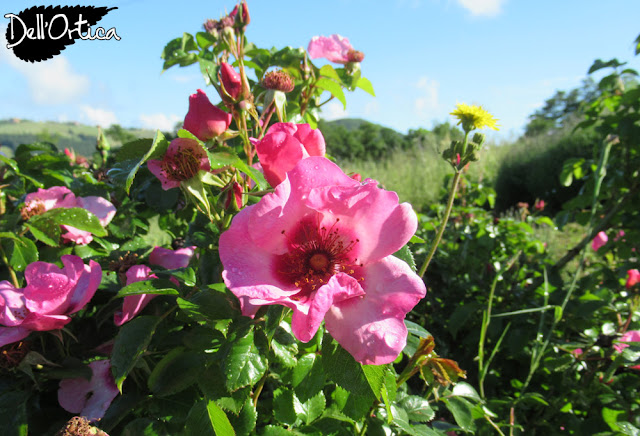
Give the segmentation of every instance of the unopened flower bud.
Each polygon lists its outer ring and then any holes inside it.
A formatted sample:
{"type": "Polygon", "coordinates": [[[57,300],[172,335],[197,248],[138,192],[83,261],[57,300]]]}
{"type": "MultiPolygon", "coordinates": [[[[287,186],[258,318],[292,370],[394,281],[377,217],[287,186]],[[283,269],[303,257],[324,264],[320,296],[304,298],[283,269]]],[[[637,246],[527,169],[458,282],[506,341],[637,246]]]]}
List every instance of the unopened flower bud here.
{"type": "Polygon", "coordinates": [[[242,208],[243,204],[243,190],[241,185],[235,181],[233,181],[226,191],[224,196],[226,196],[224,206],[226,211],[230,211],[237,212],[242,208]]]}
{"type": "MultiPolygon", "coordinates": [[[[220,80],[223,89],[233,101],[237,100],[242,90],[242,82],[241,77],[227,62],[222,62],[220,66],[219,75],[220,80]]],[[[224,101],[224,96],[222,96],[224,101]]]]}
{"type": "Polygon", "coordinates": [[[479,132],[475,132],[471,140],[477,144],[481,147],[483,144],[486,138],[487,137],[483,134],[479,132]]]}
{"type": "Polygon", "coordinates": [[[243,0],[240,4],[235,6],[233,10],[228,16],[235,18],[235,27],[244,31],[246,27],[250,22],[250,17],[248,7],[245,0],[243,0]],[[240,13],[238,13],[238,9],[240,6],[240,13]]]}
{"type": "Polygon", "coordinates": [[[262,82],[262,86],[267,89],[271,89],[284,92],[285,93],[291,92],[295,86],[292,76],[286,72],[282,70],[275,70],[277,71],[272,71],[266,74],[262,82]]]}

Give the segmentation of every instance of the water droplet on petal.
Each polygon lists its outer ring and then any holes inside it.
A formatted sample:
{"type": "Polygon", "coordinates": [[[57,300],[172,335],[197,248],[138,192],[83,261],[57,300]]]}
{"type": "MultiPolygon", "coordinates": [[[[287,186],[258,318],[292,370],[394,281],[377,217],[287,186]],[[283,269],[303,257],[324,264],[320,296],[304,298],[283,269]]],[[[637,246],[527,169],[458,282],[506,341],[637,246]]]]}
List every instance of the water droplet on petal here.
{"type": "Polygon", "coordinates": [[[384,337],[384,340],[387,345],[391,347],[395,346],[398,342],[399,341],[399,337],[396,335],[391,333],[387,333],[384,337]]]}

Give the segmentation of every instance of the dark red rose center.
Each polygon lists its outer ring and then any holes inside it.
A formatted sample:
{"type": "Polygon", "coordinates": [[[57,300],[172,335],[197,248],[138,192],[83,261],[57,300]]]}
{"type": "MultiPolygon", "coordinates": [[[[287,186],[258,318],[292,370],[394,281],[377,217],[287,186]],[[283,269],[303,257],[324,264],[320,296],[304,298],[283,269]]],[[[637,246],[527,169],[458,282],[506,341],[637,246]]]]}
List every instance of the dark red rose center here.
{"type": "Polygon", "coordinates": [[[283,236],[287,239],[289,250],[286,254],[279,256],[276,262],[276,273],[284,282],[300,288],[300,292],[291,298],[297,299],[305,297],[329,281],[332,276],[340,272],[345,273],[359,280],[363,280],[359,271],[362,266],[356,258],[351,257],[351,252],[360,240],[350,239],[341,234],[336,225],[340,219],[336,219],[336,223],[329,228],[309,222],[302,223],[292,237],[282,231],[283,236]]]}
{"type": "Polygon", "coordinates": [[[198,172],[200,168],[200,161],[192,149],[183,147],[178,149],[172,159],[165,159],[163,162],[162,167],[166,174],[168,179],[180,182],[193,178],[198,172]]]}

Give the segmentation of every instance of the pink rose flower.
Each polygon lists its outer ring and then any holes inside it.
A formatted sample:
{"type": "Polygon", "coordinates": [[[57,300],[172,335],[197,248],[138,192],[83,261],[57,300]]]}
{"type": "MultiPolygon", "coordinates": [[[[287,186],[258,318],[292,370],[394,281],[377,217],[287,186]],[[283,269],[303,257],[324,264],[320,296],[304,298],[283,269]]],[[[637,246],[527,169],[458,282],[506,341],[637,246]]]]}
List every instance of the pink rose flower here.
{"type": "Polygon", "coordinates": [[[230,227],[220,238],[220,256],[224,267],[223,278],[226,285],[239,298],[243,315],[253,316],[260,306],[278,304],[293,309],[292,329],[298,339],[306,343],[314,336],[323,320],[328,331],[356,360],[364,364],[382,364],[394,361],[406,344],[407,330],[403,321],[406,315],[427,292],[423,281],[407,264],[392,255],[409,241],[417,227],[417,218],[409,203],[399,204],[397,194],[377,188],[377,183],[370,179],[361,184],[344,174],[338,166],[323,157],[311,157],[299,161],[273,193],[265,195],[259,203],[246,207],[235,216],[230,227]]]}
{"type": "Polygon", "coordinates": [[[189,180],[196,176],[200,170],[206,171],[210,171],[210,164],[206,152],[203,148],[196,140],[185,138],[175,138],[170,144],[162,160],[151,159],[147,161],[147,166],[150,172],[156,176],[160,181],[164,190],[168,190],[180,186],[181,182],[189,180]]]}
{"type": "Polygon", "coordinates": [[[100,360],[89,363],[92,372],[92,376],[90,380],[81,377],[70,379],[64,379],[60,381],[58,392],[58,401],[61,407],[67,411],[85,417],[90,421],[96,421],[102,418],[113,400],[119,393],[110,369],[110,360],[100,360]]]}
{"type": "MultiPolygon", "coordinates": [[[[195,252],[195,246],[185,247],[176,250],[172,250],[156,246],[150,255],[149,260],[150,264],[161,266],[167,269],[175,269],[187,267],[195,252]]],[[[114,324],[119,326],[130,320],[146,307],[157,295],[153,294],[142,294],[138,295],[124,296],[122,309],[114,314],[114,324]]],[[[127,270],[126,275],[127,278],[126,285],[152,278],[157,278],[157,276],[151,272],[151,268],[145,265],[135,265],[127,270]]],[[[179,284],[176,279],[172,277],[171,279],[177,285],[179,284]]]]}
{"type": "Polygon", "coordinates": [[[62,269],[53,264],[38,261],[27,266],[25,272],[26,288],[17,289],[7,281],[0,282],[0,324],[6,327],[0,327],[0,347],[25,338],[32,331],[44,331],[60,329],[71,321],[70,315],[82,309],[93,296],[101,281],[102,273],[100,265],[92,260],[86,266],[80,257],[73,255],[63,255],[61,259],[64,266],[62,269]]]}
{"type": "Polygon", "coordinates": [[[193,94],[189,97],[189,109],[184,121],[184,128],[201,140],[205,141],[219,136],[226,131],[230,124],[232,119],[232,115],[224,111],[211,103],[205,92],[198,88],[197,93],[193,94]]]}
{"type": "MultiPolygon", "coordinates": [[[[25,206],[22,213],[25,218],[58,208],[83,208],[95,215],[103,226],[108,225],[115,215],[116,209],[112,203],[102,197],[93,196],[85,197],[76,197],[68,188],[60,186],[56,186],[46,189],[39,189],[34,193],[27,194],[25,198],[25,206]]],[[[84,245],[90,243],[93,238],[90,232],[80,230],[71,226],[63,225],[61,228],[67,232],[61,235],[65,243],[70,241],[80,245],[84,245]]]]}
{"type": "Polygon", "coordinates": [[[230,96],[233,101],[237,100],[242,90],[242,82],[241,77],[227,62],[222,62],[220,66],[219,74],[221,83],[224,90],[230,96]]]}
{"type": "Polygon", "coordinates": [[[321,58],[323,57],[332,62],[343,64],[350,62],[361,62],[364,58],[364,54],[353,49],[347,38],[334,34],[329,37],[319,36],[314,36],[309,43],[307,51],[311,59],[321,58]]]}
{"type": "Polygon", "coordinates": [[[540,211],[544,210],[545,206],[545,201],[543,200],[537,200],[534,204],[534,208],[539,211],[540,211]]]}
{"type": "MultiPolygon", "coordinates": [[[[614,344],[613,346],[616,351],[620,353],[626,348],[629,347],[629,344],[623,342],[640,342],[640,331],[627,331],[619,340],[621,343],[614,344]]],[[[633,369],[640,369],[640,365],[636,365],[629,368],[633,369]]]]}
{"type": "Polygon", "coordinates": [[[268,132],[263,139],[255,143],[258,156],[266,179],[271,186],[275,187],[285,179],[286,173],[292,169],[300,160],[313,156],[324,156],[326,149],[325,140],[320,130],[313,129],[307,124],[283,123],[276,123],[270,127],[268,132]]]}
{"type": "Polygon", "coordinates": [[[640,282],[640,271],[637,269],[631,269],[627,271],[627,275],[628,277],[625,286],[628,290],[629,289],[635,285],[640,282]]]}
{"type": "Polygon", "coordinates": [[[597,251],[608,242],[608,237],[604,231],[600,231],[593,240],[591,245],[593,250],[597,251]]]}

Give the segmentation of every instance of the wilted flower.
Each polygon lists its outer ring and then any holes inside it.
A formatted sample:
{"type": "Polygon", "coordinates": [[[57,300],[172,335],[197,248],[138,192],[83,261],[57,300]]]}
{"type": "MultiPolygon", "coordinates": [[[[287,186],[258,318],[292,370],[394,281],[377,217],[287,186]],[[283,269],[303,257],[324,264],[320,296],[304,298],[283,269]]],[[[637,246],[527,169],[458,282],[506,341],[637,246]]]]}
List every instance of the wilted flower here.
{"type": "Polygon", "coordinates": [[[484,127],[488,127],[494,130],[498,130],[497,121],[492,115],[480,106],[470,105],[459,103],[454,111],[449,114],[459,119],[458,125],[462,124],[463,130],[466,132],[476,129],[483,129],[484,127]]]}
{"type": "Polygon", "coordinates": [[[266,180],[274,187],[284,180],[287,172],[292,169],[300,160],[313,156],[324,156],[326,149],[324,138],[319,130],[313,129],[307,124],[283,123],[276,123],[270,127],[266,136],[255,144],[257,152],[266,180]]]}
{"type": "Polygon", "coordinates": [[[273,193],[265,195],[258,204],[246,207],[235,216],[230,227],[220,238],[220,256],[224,267],[223,278],[230,290],[239,298],[243,315],[253,316],[261,305],[281,304],[293,309],[292,328],[297,339],[307,342],[314,336],[323,320],[329,333],[358,361],[364,364],[384,364],[394,360],[406,344],[407,330],[403,321],[405,316],[426,293],[424,282],[407,264],[391,255],[407,243],[417,228],[417,217],[408,203],[399,204],[397,194],[377,188],[377,182],[368,179],[363,185],[352,179],[326,158],[311,157],[299,161],[273,193]]]}
{"type": "Polygon", "coordinates": [[[205,141],[219,136],[226,131],[230,124],[232,119],[231,114],[224,111],[211,103],[205,92],[198,88],[197,92],[189,97],[189,109],[184,121],[184,128],[201,140],[205,141]]]}
{"type": "Polygon", "coordinates": [[[293,79],[290,74],[282,70],[275,70],[267,73],[264,77],[262,81],[262,86],[267,89],[277,90],[286,93],[293,91],[295,84],[293,79]]]}
{"type": "Polygon", "coordinates": [[[113,400],[119,393],[110,369],[110,360],[98,360],[88,364],[92,371],[92,376],[90,381],[83,377],[61,380],[59,384],[58,395],[58,401],[61,407],[69,412],[78,414],[86,418],[90,421],[95,421],[102,418],[113,400]]]}
{"type": "Polygon", "coordinates": [[[61,259],[64,266],[62,269],[53,264],[38,261],[27,266],[24,273],[27,286],[19,289],[6,281],[0,282],[0,324],[6,327],[0,327],[0,346],[23,339],[32,331],[44,331],[60,329],[71,321],[70,315],[82,309],[93,296],[103,278],[100,264],[89,260],[89,265],[85,265],[80,257],[73,255],[63,255],[61,259]]]}
{"type": "MultiPolygon", "coordinates": [[[[156,246],[150,254],[149,261],[150,265],[157,265],[167,269],[175,269],[187,267],[195,252],[195,246],[185,247],[176,250],[172,250],[165,248],[156,246]]],[[[124,297],[122,309],[114,314],[114,323],[119,326],[130,320],[146,307],[151,300],[158,295],[153,294],[138,294],[124,297]]],[[[126,273],[126,285],[152,278],[157,278],[157,276],[151,272],[151,268],[145,265],[133,265],[126,273]]],[[[171,280],[178,284],[177,280],[172,277],[171,280]]]]}
{"type": "Polygon", "coordinates": [[[337,34],[334,34],[329,37],[321,36],[314,36],[309,43],[307,51],[311,59],[321,58],[323,57],[332,62],[343,64],[350,62],[359,62],[364,58],[364,54],[353,49],[348,39],[337,34]]]}
{"type": "Polygon", "coordinates": [[[54,436],[109,436],[107,433],[96,427],[92,426],[86,418],[78,416],[74,416],[66,423],[64,427],[59,430],[54,436]]]}
{"type": "Polygon", "coordinates": [[[156,176],[160,181],[164,190],[168,190],[174,188],[179,187],[181,183],[189,180],[198,175],[199,171],[208,171],[211,169],[209,160],[205,150],[196,140],[187,138],[175,138],[170,144],[162,160],[151,159],[147,161],[147,166],[150,172],[156,176]]]}
{"type": "Polygon", "coordinates": [[[597,251],[608,242],[608,237],[604,231],[600,231],[594,238],[592,242],[591,246],[594,251],[597,251]]]}
{"type": "Polygon", "coordinates": [[[629,289],[638,283],[640,283],[640,271],[637,269],[631,269],[627,271],[627,275],[628,277],[625,286],[628,290],[629,289]]]}

